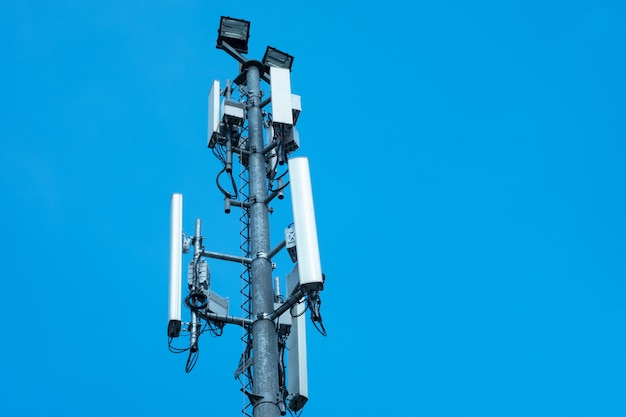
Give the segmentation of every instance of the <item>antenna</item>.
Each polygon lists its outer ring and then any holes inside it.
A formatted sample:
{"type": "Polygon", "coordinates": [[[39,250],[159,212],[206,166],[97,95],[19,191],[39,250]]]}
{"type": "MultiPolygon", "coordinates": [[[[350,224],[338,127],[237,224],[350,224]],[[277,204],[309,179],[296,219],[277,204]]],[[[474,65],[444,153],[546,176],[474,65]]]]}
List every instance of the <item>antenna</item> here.
{"type": "Polygon", "coordinates": [[[270,67],[270,76],[272,81],[270,86],[272,107],[273,123],[293,125],[293,120],[292,99],[290,79],[290,69],[284,68],[270,67]]]}
{"type": "Polygon", "coordinates": [[[212,82],[212,86],[208,95],[208,147],[213,148],[218,140],[220,123],[220,82],[216,80],[212,82]]]}
{"type": "Polygon", "coordinates": [[[320,258],[313,200],[308,158],[304,157],[296,157],[289,160],[289,171],[291,188],[297,256],[300,281],[300,285],[306,290],[320,290],[323,286],[323,279],[320,258]]]}
{"type": "Polygon", "coordinates": [[[182,194],[178,193],[174,193],[171,198],[170,219],[170,259],[169,282],[169,310],[168,333],[168,337],[178,337],[181,329],[181,302],[182,280],[182,243],[183,239],[182,232],[182,194]]]}
{"type": "MultiPolygon", "coordinates": [[[[292,307],[290,313],[292,320],[291,332],[287,340],[288,358],[287,374],[289,396],[288,397],[288,407],[293,411],[298,411],[303,408],[308,399],[308,377],[307,360],[306,337],[306,327],[305,306],[301,302],[292,307]]],[[[296,290],[299,284],[298,269],[298,265],[296,265],[291,273],[286,276],[287,289],[288,295],[292,295],[296,290]]]]}

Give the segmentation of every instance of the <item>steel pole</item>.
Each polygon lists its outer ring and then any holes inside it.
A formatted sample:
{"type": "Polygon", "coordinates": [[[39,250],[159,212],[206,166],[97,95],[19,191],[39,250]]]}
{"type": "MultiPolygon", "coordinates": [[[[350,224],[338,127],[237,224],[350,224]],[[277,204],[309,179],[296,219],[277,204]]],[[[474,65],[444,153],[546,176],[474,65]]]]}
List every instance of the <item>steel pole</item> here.
{"type": "Polygon", "coordinates": [[[248,158],[249,190],[250,207],[249,211],[251,255],[252,259],[250,271],[251,275],[251,300],[254,323],[252,327],[253,355],[253,381],[252,392],[253,396],[253,417],[280,417],[280,410],[277,402],[279,391],[277,334],[275,324],[270,318],[273,308],[274,297],[272,283],[272,265],[268,255],[270,250],[269,213],[267,201],[266,164],[264,150],[263,125],[260,84],[263,66],[259,61],[247,61],[242,68],[246,71],[247,91],[248,149],[250,153],[248,158]]]}

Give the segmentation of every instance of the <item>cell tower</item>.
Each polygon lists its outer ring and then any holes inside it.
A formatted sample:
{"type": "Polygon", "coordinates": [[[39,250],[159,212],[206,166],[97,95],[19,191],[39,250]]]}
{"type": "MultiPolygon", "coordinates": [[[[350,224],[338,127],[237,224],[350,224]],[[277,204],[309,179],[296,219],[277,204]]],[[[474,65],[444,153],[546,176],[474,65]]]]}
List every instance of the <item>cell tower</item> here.
{"type": "Polygon", "coordinates": [[[293,57],[269,46],[261,62],[247,59],[250,21],[221,16],[216,47],[225,51],[239,62],[240,71],[232,83],[227,80],[222,90],[220,81],[214,81],[208,95],[208,147],[224,165],[217,178],[217,186],[224,196],[224,212],[229,214],[232,206],[241,208],[242,235],[244,239],[241,256],[204,250],[200,219],[195,220],[194,235],[186,235],[182,230],[183,195],[175,192],[171,199],[169,308],[168,337],[169,349],[175,353],[188,352],[186,371],[190,373],[198,358],[199,338],[208,329],[219,336],[226,324],[235,324],[245,329],[245,348],[234,375],[244,378],[242,390],[249,400],[242,413],[248,415],[251,407],[253,417],[271,417],[300,412],[308,399],[306,351],[306,309],[316,329],[325,335],[320,309],[324,279],[320,259],[308,159],[290,156],[300,145],[296,124],[301,110],[300,97],[291,93],[290,75],[293,57]],[[205,257],[238,263],[245,266],[242,313],[241,317],[229,315],[229,300],[212,291],[209,267],[205,257]],[[270,241],[269,203],[275,198],[283,199],[285,187],[290,187],[294,222],[284,227],[284,239],[272,248],[270,241]],[[281,296],[281,277],[272,278],[275,265],[272,258],[285,248],[295,266],[285,277],[286,296],[281,296]],[[187,267],[187,288],[183,297],[183,253],[191,257],[187,267]],[[233,176],[233,158],[241,164],[240,187],[233,176]],[[173,339],[182,335],[190,337],[184,348],[173,347],[173,339]],[[261,80],[270,86],[270,97],[262,101],[261,80]],[[219,182],[222,175],[228,176],[229,185],[226,190],[219,182]],[[189,310],[189,321],[182,321],[182,305],[189,310]]]}

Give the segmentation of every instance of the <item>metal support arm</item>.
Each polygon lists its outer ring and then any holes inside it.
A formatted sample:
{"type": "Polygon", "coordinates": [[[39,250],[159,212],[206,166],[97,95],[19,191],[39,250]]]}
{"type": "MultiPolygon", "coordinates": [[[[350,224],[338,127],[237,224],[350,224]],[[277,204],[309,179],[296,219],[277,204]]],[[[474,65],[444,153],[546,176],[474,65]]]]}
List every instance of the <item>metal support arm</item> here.
{"type": "Polygon", "coordinates": [[[249,208],[253,205],[252,204],[251,202],[243,202],[236,200],[235,200],[228,198],[230,206],[231,205],[233,205],[238,207],[249,208]]]}
{"type": "Polygon", "coordinates": [[[249,258],[230,255],[207,251],[200,252],[200,256],[211,258],[218,259],[235,262],[236,263],[241,263],[250,264],[253,260],[249,258]]]}
{"type": "Polygon", "coordinates": [[[272,313],[267,317],[271,320],[274,320],[281,316],[285,312],[300,301],[300,300],[305,294],[304,289],[300,287],[289,297],[285,303],[284,303],[272,313]]]}
{"type": "Polygon", "coordinates": [[[273,149],[277,147],[280,142],[276,140],[274,140],[264,148],[262,152],[266,155],[273,149]]]}
{"type": "Polygon", "coordinates": [[[269,252],[268,257],[270,259],[271,259],[281,250],[286,246],[286,242],[284,239],[283,241],[279,243],[276,247],[269,252]]]}
{"type": "Polygon", "coordinates": [[[238,325],[245,328],[250,328],[255,321],[249,319],[241,318],[230,316],[222,316],[214,313],[208,312],[198,312],[198,315],[202,318],[208,321],[213,321],[238,325]]]}

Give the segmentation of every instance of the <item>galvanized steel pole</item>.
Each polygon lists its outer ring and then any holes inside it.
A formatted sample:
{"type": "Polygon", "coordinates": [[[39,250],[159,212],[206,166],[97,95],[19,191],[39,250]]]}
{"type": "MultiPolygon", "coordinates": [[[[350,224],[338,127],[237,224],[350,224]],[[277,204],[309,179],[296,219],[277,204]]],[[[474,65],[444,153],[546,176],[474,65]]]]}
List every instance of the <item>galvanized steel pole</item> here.
{"type": "Polygon", "coordinates": [[[270,318],[274,305],[274,297],[272,283],[272,263],[268,255],[270,251],[269,211],[267,202],[266,163],[264,151],[263,124],[260,83],[264,65],[257,61],[247,61],[241,69],[246,72],[248,135],[248,148],[249,202],[250,240],[252,261],[250,266],[251,280],[251,303],[254,322],[252,327],[253,355],[253,393],[253,417],[277,417],[281,415],[277,400],[279,393],[278,362],[278,343],[275,323],[270,318]]]}

